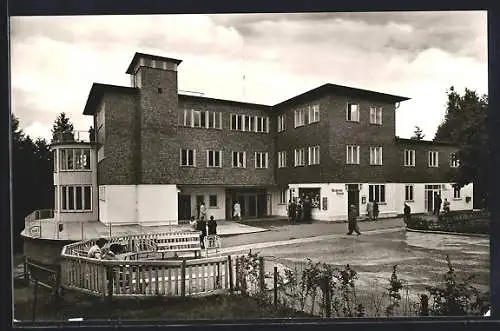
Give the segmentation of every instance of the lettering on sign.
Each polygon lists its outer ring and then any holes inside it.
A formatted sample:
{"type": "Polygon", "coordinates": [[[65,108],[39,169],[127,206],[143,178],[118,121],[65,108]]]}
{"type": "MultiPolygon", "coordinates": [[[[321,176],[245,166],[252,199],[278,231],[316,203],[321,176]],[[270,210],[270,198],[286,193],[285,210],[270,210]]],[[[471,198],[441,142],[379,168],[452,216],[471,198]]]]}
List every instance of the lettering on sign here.
{"type": "Polygon", "coordinates": [[[35,238],[39,238],[41,233],[41,229],[39,225],[35,225],[30,227],[30,236],[35,238]]]}

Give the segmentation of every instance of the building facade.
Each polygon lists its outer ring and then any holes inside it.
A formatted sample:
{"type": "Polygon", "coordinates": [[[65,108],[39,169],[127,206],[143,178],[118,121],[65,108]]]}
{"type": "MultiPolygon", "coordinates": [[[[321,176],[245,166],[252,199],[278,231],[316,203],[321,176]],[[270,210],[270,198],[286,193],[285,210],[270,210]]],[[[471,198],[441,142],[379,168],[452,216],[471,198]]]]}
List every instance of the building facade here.
{"type": "Polygon", "coordinates": [[[126,73],[131,77],[131,87],[117,86],[93,83],[83,113],[94,117],[95,143],[91,144],[90,171],[95,170],[95,180],[92,185],[92,215],[105,224],[131,224],[152,225],[175,224],[198,214],[199,206],[204,201],[209,215],[219,219],[231,219],[234,201],[241,203],[242,218],[257,218],[274,215],[285,216],[287,203],[292,198],[306,194],[314,199],[313,218],[326,221],[346,220],[348,204],[356,204],[362,216],[369,200],[379,201],[381,217],[401,214],[404,202],[410,203],[413,212],[425,212],[433,208],[432,193],[439,192],[450,201],[452,209],[472,209],[472,184],[457,191],[449,179],[458,163],[453,156],[457,148],[448,144],[395,138],[395,113],[399,104],[408,98],[331,84],[327,84],[273,106],[217,99],[179,93],[177,81],[177,69],[182,60],[136,53],[126,73]]]}

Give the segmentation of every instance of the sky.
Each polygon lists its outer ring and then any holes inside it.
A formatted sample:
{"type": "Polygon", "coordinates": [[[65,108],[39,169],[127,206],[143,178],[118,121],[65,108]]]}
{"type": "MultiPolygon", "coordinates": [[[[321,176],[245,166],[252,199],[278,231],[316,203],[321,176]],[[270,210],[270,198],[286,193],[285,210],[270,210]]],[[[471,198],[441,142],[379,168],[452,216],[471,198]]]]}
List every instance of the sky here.
{"type": "Polygon", "coordinates": [[[466,86],[481,95],[488,93],[487,56],[487,16],[485,11],[447,12],[315,13],[275,14],[109,16],[14,17],[10,21],[11,89],[11,110],[20,119],[20,128],[33,139],[40,137],[50,140],[52,124],[60,112],[65,112],[73,122],[75,130],[87,131],[92,124],[92,117],[83,115],[83,109],[93,82],[130,86],[130,78],[125,72],[136,51],[183,60],[178,69],[179,90],[200,92],[209,97],[273,105],[325,83],[331,83],[409,97],[396,111],[396,135],[410,138],[416,125],[422,128],[426,139],[432,139],[438,126],[444,118],[446,106],[446,92],[452,85],[462,94],[466,86]]]}

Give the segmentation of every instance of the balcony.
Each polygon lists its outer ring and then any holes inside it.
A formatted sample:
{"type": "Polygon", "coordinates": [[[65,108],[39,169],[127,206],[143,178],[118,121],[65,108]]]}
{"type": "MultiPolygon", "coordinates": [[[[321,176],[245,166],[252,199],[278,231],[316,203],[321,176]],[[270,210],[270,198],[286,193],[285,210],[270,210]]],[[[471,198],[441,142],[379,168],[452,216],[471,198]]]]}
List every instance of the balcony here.
{"type": "Polygon", "coordinates": [[[52,143],[63,143],[82,142],[86,142],[86,143],[95,141],[93,132],[92,134],[88,131],[78,130],[76,130],[72,132],[68,132],[58,133],[55,135],[52,143]]]}

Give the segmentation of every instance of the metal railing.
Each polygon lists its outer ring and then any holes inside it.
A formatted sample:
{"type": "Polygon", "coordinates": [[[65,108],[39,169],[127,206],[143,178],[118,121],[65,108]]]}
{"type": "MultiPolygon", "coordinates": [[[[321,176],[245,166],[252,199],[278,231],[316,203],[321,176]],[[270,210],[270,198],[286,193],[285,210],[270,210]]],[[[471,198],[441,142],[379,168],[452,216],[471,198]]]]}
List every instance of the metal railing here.
{"type": "Polygon", "coordinates": [[[70,132],[66,132],[56,133],[53,137],[53,143],[75,142],[87,142],[94,141],[94,134],[92,134],[88,131],[78,130],[77,130],[70,132]]]}

